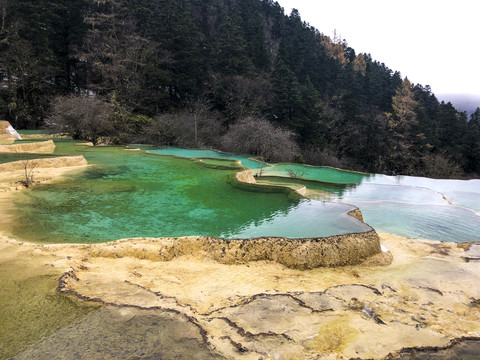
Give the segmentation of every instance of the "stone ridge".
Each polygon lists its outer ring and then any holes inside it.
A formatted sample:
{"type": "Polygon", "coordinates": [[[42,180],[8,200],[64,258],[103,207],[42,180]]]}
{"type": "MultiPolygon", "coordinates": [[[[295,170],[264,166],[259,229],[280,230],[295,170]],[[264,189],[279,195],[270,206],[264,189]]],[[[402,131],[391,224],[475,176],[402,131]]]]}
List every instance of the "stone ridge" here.
{"type": "MultiPolygon", "coordinates": [[[[63,156],[34,159],[29,160],[29,166],[33,168],[58,168],[76,166],[86,166],[87,162],[83,155],[78,155],[76,156],[63,156]]],[[[23,170],[25,166],[25,160],[14,161],[0,164],[0,171],[12,171],[23,170]]]]}
{"type": "Polygon", "coordinates": [[[5,145],[0,145],[0,152],[9,153],[26,153],[24,152],[33,153],[50,153],[54,151],[55,147],[53,140],[47,140],[47,141],[28,143],[21,143],[5,145]]]}
{"type": "MultiPolygon", "coordinates": [[[[369,257],[381,254],[380,241],[379,237],[375,230],[369,226],[371,230],[363,233],[355,233],[319,238],[304,239],[266,238],[243,240],[229,240],[227,246],[222,246],[222,253],[214,256],[215,260],[224,263],[233,264],[244,263],[249,261],[268,260],[275,261],[288,267],[300,269],[310,269],[318,267],[328,267],[360,264],[369,257]]],[[[252,172],[250,169],[235,173],[237,181],[249,184],[257,184],[252,172]]],[[[364,223],[363,216],[359,207],[348,212],[348,215],[353,217],[364,223]]],[[[306,190],[304,187],[294,192],[300,196],[304,197],[306,190]]]]}
{"type": "Polygon", "coordinates": [[[265,237],[245,239],[223,239],[212,237],[197,237],[149,238],[125,239],[99,245],[92,245],[89,250],[90,256],[96,257],[115,258],[128,257],[158,261],[171,261],[182,256],[191,256],[202,259],[209,259],[225,265],[238,265],[256,261],[273,261],[290,268],[303,270],[321,267],[330,267],[360,264],[370,257],[381,253],[379,237],[375,230],[367,232],[316,238],[295,239],[275,237],[265,237]],[[129,243],[126,247],[120,245],[129,243]]]}

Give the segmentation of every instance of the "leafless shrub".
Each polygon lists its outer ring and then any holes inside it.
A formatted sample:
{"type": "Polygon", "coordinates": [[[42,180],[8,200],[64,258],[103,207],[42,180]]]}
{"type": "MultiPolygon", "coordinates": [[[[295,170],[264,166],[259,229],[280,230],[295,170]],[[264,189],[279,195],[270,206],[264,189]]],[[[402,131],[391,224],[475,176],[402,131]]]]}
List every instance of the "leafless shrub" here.
{"type": "MultiPolygon", "coordinates": [[[[24,158],[19,161],[23,164],[22,165],[24,170],[24,178],[21,180],[17,182],[20,183],[26,187],[28,187],[34,184],[34,176],[36,165],[35,161],[31,159],[28,158],[28,155],[23,155],[24,158]]],[[[19,153],[18,151],[15,152],[19,153]]]]}
{"type": "Polygon", "coordinates": [[[256,171],[254,175],[254,177],[259,177],[263,176],[265,168],[267,167],[267,164],[266,163],[262,163],[260,166],[260,168],[256,169],[256,171]]]}
{"type": "Polygon", "coordinates": [[[426,176],[434,178],[456,178],[460,177],[463,173],[462,169],[457,165],[444,156],[439,154],[430,154],[423,157],[422,160],[424,167],[421,173],[426,176]]]}
{"type": "Polygon", "coordinates": [[[305,173],[305,171],[303,170],[297,170],[289,168],[290,169],[286,169],[287,173],[288,173],[289,177],[296,179],[302,178],[305,173]]]}
{"type": "Polygon", "coordinates": [[[155,117],[151,123],[147,128],[145,132],[147,135],[147,141],[156,145],[165,145],[169,146],[171,145],[175,145],[176,135],[174,128],[174,123],[172,120],[172,115],[165,114],[155,117]]]}
{"type": "Polygon", "coordinates": [[[83,96],[61,96],[55,98],[52,103],[52,109],[50,117],[47,120],[49,127],[54,129],[58,132],[66,133],[74,139],[80,139],[90,141],[96,146],[102,137],[109,137],[115,135],[115,129],[111,120],[113,113],[113,109],[112,105],[98,98],[83,96]]]}
{"type": "Polygon", "coordinates": [[[20,182],[26,187],[27,187],[31,186],[34,182],[34,175],[35,163],[28,159],[24,159],[26,160],[22,160],[22,162],[24,169],[24,174],[25,178],[20,182]]]}
{"type": "Polygon", "coordinates": [[[290,131],[284,130],[273,125],[265,119],[259,119],[252,117],[248,117],[241,120],[232,126],[222,140],[223,149],[227,151],[261,156],[268,162],[280,162],[291,161],[294,154],[298,152],[298,148],[293,139],[294,134],[290,131]]]}
{"type": "Polygon", "coordinates": [[[303,155],[305,162],[312,165],[329,166],[339,168],[348,168],[348,163],[341,159],[336,155],[334,151],[327,149],[320,150],[320,149],[314,147],[310,147],[304,150],[303,155]]]}
{"type": "Polygon", "coordinates": [[[187,112],[183,112],[178,114],[165,114],[154,118],[151,124],[146,130],[147,136],[147,140],[152,143],[158,145],[162,145],[186,147],[217,147],[220,145],[219,140],[221,138],[222,126],[221,122],[215,118],[212,114],[208,115],[199,115],[187,112]]]}

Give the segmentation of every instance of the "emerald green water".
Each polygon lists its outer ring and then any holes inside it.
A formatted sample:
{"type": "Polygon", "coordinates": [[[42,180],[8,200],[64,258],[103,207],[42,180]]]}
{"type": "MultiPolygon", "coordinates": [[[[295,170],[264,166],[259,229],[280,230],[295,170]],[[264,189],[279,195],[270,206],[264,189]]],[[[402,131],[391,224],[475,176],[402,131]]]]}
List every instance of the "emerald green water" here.
{"type": "MultiPolygon", "coordinates": [[[[375,174],[366,174],[325,167],[316,167],[297,164],[273,164],[263,169],[262,179],[272,183],[284,183],[288,181],[296,186],[303,185],[310,189],[321,191],[312,197],[317,200],[355,205],[361,209],[366,222],[379,231],[392,233],[412,238],[425,238],[434,240],[459,242],[480,241],[480,180],[449,180],[404,176],[390,176],[375,174]],[[290,178],[292,174],[302,179],[290,178]]],[[[195,152],[183,149],[182,156],[197,156],[195,152]]],[[[168,148],[161,151],[169,152],[168,148]]]]}
{"type": "Polygon", "coordinates": [[[93,147],[79,146],[69,142],[57,142],[56,154],[83,154],[92,166],[80,175],[73,175],[61,183],[39,185],[30,190],[15,194],[18,219],[30,219],[26,221],[19,221],[13,230],[13,235],[23,239],[40,242],[100,242],[129,237],[154,237],[200,235],[208,235],[227,238],[265,236],[281,236],[294,238],[324,236],[346,233],[368,231],[369,227],[346,215],[352,206],[306,200],[280,189],[269,193],[250,186],[238,185],[233,176],[238,168],[224,169],[212,168],[200,162],[176,157],[125,151],[120,147],[93,147]]]}
{"type": "MultiPolygon", "coordinates": [[[[288,182],[318,190],[318,200],[305,200],[279,188],[262,188],[236,184],[233,177],[238,165],[222,156],[220,160],[201,158],[202,162],[181,158],[126,151],[120,147],[95,148],[76,145],[72,142],[59,141],[54,155],[83,154],[92,166],[80,175],[71,175],[64,181],[50,185],[44,184],[15,194],[17,225],[13,232],[17,237],[38,242],[96,242],[136,236],[209,235],[241,238],[268,235],[292,237],[323,236],[371,229],[345,214],[354,204],[360,207],[367,222],[377,229],[410,237],[420,237],[449,241],[479,241],[480,217],[480,181],[440,180],[351,173],[335,169],[305,167],[310,180],[266,177],[267,182],[280,184],[288,182]]],[[[34,268],[27,256],[21,263],[0,260],[0,298],[2,318],[0,358],[14,356],[19,359],[74,358],[81,354],[90,359],[103,359],[107,353],[116,358],[218,358],[204,343],[197,328],[180,316],[156,310],[149,311],[133,309],[127,318],[121,309],[107,307],[97,310],[55,293],[59,275],[42,261],[34,268]]],[[[293,165],[283,164],[284,168],[276,166],[270,174],[286,176],[285,169],[293,165]]],[[[302,165],[296,165],[296,171],[303,171],[302,165]]]]}
{"type": "Polygon", "coordinates": [[[342,184],[359,184],[370,178],[372,175],[364,173],[353,172],[327,167],[317,167],[298,164],[276,164],[268,166],[264,171],[264,175],[269,176],[290,176],[289,172],[295,174],[295,176],[303,179],[342,184]]]}
{"type": "MultiPolygon", "coordinates": [[[[273,184],[284,184],[286,181],[290,184],[295,184],[297,188],[303,186],[309,189],[315,190],[319,190],[337,197],[342,197],[350,189],[354,188],[357,185],[351,184],[341,184],[319,181],[306,180],[302,179],[289,178],[273,176],[263,176],[259,178],[273,184]]],[[[325,200],[323,198],[319,200],[325,200]]]]}
{"type": "Polygon", "coordinates": [[[17,132],[21,135],[23,134],[27,135],[31,135],[48,134],[52,132],[48,130],[18,130],[17,132]]]}
{"type": "Polygon", "coordinates": [[[166,148],[152,149],[147,149],[150,153],[162,155],[171,155],[180,157],[191,158],[218,158],[240,160],[243,166],[247,167],[251,169],[258,169],[263,167],[266,165],[264,163],[257,161],[251,159],[251,156],[247,155],[241,155],[221,152],[209,150],[186,149],[171,147],[166,148]]]}
{"type": "Polygon", "coordinates": [[[353,205],[360,208],[366,222],[377,230],[414,238],[418,237],[436,240],[461,242],[480,241],[480,180],[442,180],[402,176],[397,177],[350,172],[337,169],[290,164],[268,165],[263,171],[267,176],[262,178],[273,184],[287,181],[310,189],[321,190],[311,200],[303,199],[280,187],[268,188],[240,185],[232,178],[239,167],[232,158],[260,169],[263,164],[242,156],[211,151],[170,148],[156,149],[148,148],[149,153],[124,151],[123,147],[95,147],[79,146],[67,141],[57,141],[56,155],[83,154],[92,166],[81,175],[73,175],[63,182],[52,185],[40,185],[31,190],[16,194],[16,206],[19,219],[30,219],[18,223],[13,235],[33,241],[58,242],[99,242],[128,237],[151,237],[197,235],[208,235],[227,238],[269,236],[281,236],[293,238],[312,237],[366,231],[370,228],[346,215],[353,205]],[[288,178],[288,170],[292,170],[303,179],[288,178]]]}

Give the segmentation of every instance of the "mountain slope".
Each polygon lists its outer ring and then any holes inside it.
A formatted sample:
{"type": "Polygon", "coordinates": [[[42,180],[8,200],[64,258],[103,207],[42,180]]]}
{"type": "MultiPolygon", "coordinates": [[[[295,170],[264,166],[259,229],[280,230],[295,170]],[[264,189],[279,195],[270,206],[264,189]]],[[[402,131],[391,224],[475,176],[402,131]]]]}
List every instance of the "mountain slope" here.
{"type": "MultiPolygon", "coordinates": [[[[378,172],[447,176],[480,173],[480,165],[474,161],[479,155],[478,119],[470,122],[449,103],[441,104],[428,88],[413,84],[366,54],[359,54],[338,39],[331,39],[302,21],[296,10],[286,16],[279,4],[270,0],[75,0],[64,2],[49,0],[19,0],[0,4],[5,9],[0,40],[0,68],[2,83],[0,89],[0,113],[17,128],[41,126],[50,112],[49,104],[54,96],[70,94],[94,94],[113,104],[122,132],[141,138],[151,118],[163,114],[201,114],[196,109],[203,104],[203,116],[220,137],[234,124],[247,117],[264,118],[277,126],[295,133],[295,140],[300,150],[295,159],[320,164],[333,165],[378,172]]],[[[203,141],[195,129],[195,141],[180,141],[178,133],[169,134],[169,142],[186,146],[213,145],[215,142],[203,141]]],[[[179,121],[171,120],[169,127],[175,127],[179,121]]]]}

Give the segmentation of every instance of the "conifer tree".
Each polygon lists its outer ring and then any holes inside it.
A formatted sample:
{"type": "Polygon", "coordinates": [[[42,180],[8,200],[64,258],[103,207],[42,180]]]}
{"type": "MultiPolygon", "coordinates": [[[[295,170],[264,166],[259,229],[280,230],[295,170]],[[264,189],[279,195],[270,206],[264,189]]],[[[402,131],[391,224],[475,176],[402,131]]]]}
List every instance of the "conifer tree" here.
{"type": "Polygon", "coordinates": [[[415,167],[415,152],[419,150],[415,148],[416,142],[418,135],[414,132],[418,124],[417,117],[415,110],[418,104],[414,97],[413,86],[406,77],[402,84],[397,90],[392,100],[393,112],[386,114],[388,123],[390,147],[391,151],[391,168],[398,173],[410,173],[415,167]]]}
{"type": "Polygon", "coordinates": [[[474,173],[480,176],[480,108],[477,108],[475,112],[471,115],[470,120],[467,125],[466,136],[464,140],[465,145],[464,150],[464,154],[466,162],[464,170],[468,173],[474,173]]]}
{"type": "Polygon", "coordinates": [[[275,69],[272,75],[273,79],[272,80],[274,97],[273,102],[273,115],[276,121],[287,126],[292,126],[298,116],[298,112],[302,105],[302,99],[300,93],[300,85],[294,72],[290,70],[282,59],[279,59],[275,67],[275,69]]]}
{"type": "Polygon", "coordinates": [[[246,49],[246,44],[241,32],[241,30],[236,20],[238,20],[226,15],[221,23],[215,42],[215,49],[216,67],[223,73],[232,75],[242,73],[246,70],[248,61],[245,53],[246,49]]]}

